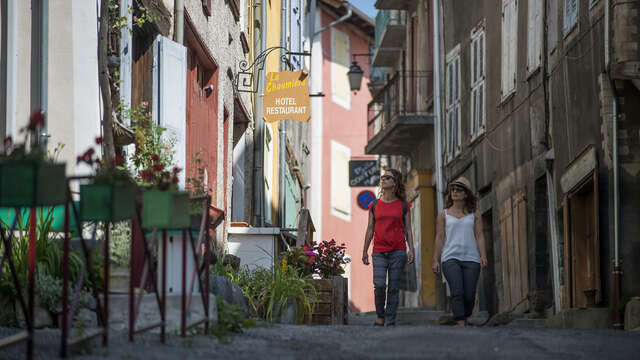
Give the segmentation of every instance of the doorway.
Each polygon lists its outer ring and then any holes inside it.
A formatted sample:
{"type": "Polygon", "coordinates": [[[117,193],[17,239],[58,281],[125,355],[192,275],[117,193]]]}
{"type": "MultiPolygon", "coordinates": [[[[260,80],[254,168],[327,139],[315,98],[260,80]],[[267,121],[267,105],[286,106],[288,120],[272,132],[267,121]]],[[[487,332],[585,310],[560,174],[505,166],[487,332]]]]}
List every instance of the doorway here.
{"type": "Polygon", "coordinates": [[[488,312],[490,317],[498,312],[498,301],[497,292],[495,284],[495,266],[494,245],[493,222],[493,215],[491,209],[482,214],[483,230],[485,239],[485,243],[487,258],[487,267],[481,272],[479,284],[479,304],[480,310],[484,310],[488,312]]]}

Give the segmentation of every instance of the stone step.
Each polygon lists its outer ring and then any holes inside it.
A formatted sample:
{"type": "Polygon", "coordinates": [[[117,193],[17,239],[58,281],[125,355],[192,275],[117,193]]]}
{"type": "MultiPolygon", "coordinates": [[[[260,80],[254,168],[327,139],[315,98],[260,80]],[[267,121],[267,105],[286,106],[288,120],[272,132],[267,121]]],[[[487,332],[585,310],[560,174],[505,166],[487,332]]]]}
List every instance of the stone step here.
{"type": "Polygon", "coordinates": [[[402,308],[404,309],[399,309],[397,316],[397,323],[407,325],[433,324],[437,322],[440,317],[445,314],[443,311],[434,310],[420,309],[402,308]]]}

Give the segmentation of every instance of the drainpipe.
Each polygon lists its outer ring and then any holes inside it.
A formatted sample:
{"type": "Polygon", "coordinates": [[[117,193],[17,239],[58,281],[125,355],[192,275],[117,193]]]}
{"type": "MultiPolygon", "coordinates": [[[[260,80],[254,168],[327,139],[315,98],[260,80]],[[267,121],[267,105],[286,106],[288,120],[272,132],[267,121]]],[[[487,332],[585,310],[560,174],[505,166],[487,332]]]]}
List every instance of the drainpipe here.
{"type": "Polygon", "coordinates": [[[619,250],[619,171],[617,126],[618,114],[618,108],[617,97],[615,91],[615,86],[611,77],[611,49],[610,45],[611,27],[611,0],[606,0],[605,7],[605,29],[604,44],[605,66],[611,85],[611,89],[613,97],[612,120],[612,146],[613,164],[614,208],[614,262],[613,271],[615,291],[616,321],[613,328],[619,329],[623,328],[622,312],[616,308],[621,298],[621,277],[622,273],[620,265],[619,250]]]}
{"type": "MultiPolygon", "coordinates": [[[[285,192],[285,174],[286,168],[285,164],[286,160],[286,126],[284,121],[279,121],[278,127],[279,129],[279,144],[278,148],[279,152],[279,169],[278,173],[279,189],[278,198],[279,196],[279,221],[282,229],[286,227],[285,220],[286,215],[285,192]]],[[[281,29],[281,46],[287,49],[289,49],[286,39],[290,29],[287,28],[287,12],[286,1],[281,1],[281,19],[280,23],[281,29]]],[[[281,70],[288,70],[287,65],[283,65],[281,61],[280,64],[281,70]]],[[[281,54],[286,57],[286,50],[281,48],[281,54]]]]}
{"type": "Polygon", "coordinates": [[[174,4],[175,10],[174,8],[175,16],[175,31],[174,38],[177,43],[184,44],[184,0],[175,0],[174,4]]]}
{"type": "MultiPolygon", "coordinates": [[[[31,68],[31,112],[39,110],[46,114],[48,109],[48,24],[49,0],[37,1],[33,0],[31,4],[32,14],[36,14],[38,18],[32,18],[32,24],[31,57],[32,61],[31,68]]],[[[39,135],[39,146],[46,150],[48,138],[50,137],[48,130],[48,116],[39,135]]]]}
{"type": "MultiPolygon", "coordinates": [[[[330,28],[342,22],[343,22],[352,16],[352,9],[350,3],[347,1],[345,1],[344,4],[348,11],[345,15],[338,19],[323,27],[319,30],[313,33],[312,37],[311,38],[311,43],[313,43],[313,38],[317,35],[330,28]]],[[[314,8],[315,10],[315,5],[314,8]]]]}
{"type": "MultiPolygon", "coordinates": [[[[255,97],[255,102],[254,121],[255,125],[254,142],[254,172],[253,185],[254,189],[253,196],[253,201],[254,225],[258,227],[264,227],[264,166],[263,168],[264,161],[264,124],[262,107],[263,103],[263,97],[259,95],[264,94],[264,75],[257,78],[258,84],[258,91],[255,97]]],[[[264,0],[260,3],[261,9],[261,18],[260,25],[261,47],[258,52],[258,53],[266,49],[266,5],[264,0]]],[[[254,38],[257,31],[258,30],[254,30],[254,38]]]]}
{"type": "Polygon", "coordinates": [[[433,0],[433,31],[434,37],[433,41],[434,47],[434,82],[433,86],[434,92],[434,136],[436,176],[436,201],[438,214],[443,208],[443,200],[442,196],[443,190],[442,157],[441,123],[440,84],[440,23],[439,0],[433,0]]]}

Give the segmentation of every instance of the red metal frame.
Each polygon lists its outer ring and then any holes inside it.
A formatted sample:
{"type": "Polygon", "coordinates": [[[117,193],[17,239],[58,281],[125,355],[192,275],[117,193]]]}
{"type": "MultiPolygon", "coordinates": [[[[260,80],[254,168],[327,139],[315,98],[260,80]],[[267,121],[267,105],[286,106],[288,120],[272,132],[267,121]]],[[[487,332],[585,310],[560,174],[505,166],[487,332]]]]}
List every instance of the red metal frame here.
{"type": "Polygon", "coordinates": [[[4,245],[4,249],[0,266],[0,275],[2,270],[5,259],[7,259],[12,276],[12,281],[17,290],[19,303],[24,315],[25,320],[27,324],[27,330],[4,338],[0,340],[0,349],[7,346],[23,341],[27,342],[27,359],[33,359],[33,353],[34,325],[33,321],[34,317],[34,291],[36,252],[35,223],[36,219],[35,214],[35,207],[31,207],[29,215],[29,256],[28,279],[27,290],[28,288],[28,301],[26,304],[22,292],[15,267],[12,257],[12,248],[11,243],[17,222],[18,216],[21,212],[21,208],[17,207],[15,209],[16,214],[8,235],[5,237],[5,232],[0,230],[0,235],[4,245]]]}
{"type": "MultiPolygon", "coordinates": [[[[109,283],[109,223],[105,223],[105,243],[103,255],[105,275],[103,281],[103,288],[104,306],[102,306],[97,288],[96,274],[92,273],[92,251],[88,247],[83,235],[82,222],[79,215],[79,211],[73,201],[70,182],[91,179],[91,176],[74,176],[67,178],[67,201],[65,205],[63,255],[62,263],[63,279],[62,294],[61,339],[61,347],[60,356],[66,358],[69,346],[84,342],[98,336],[102,336],[102,346],[108,346],[108,322],[109,310],[108,305],[109,283]],[[79,297],[87,275],[92,285],[92,293],[96,303],[96,312],[99,328],[93,330],[74,338],[69,339],[69,331],[71,327],[73,317],[77,308],[79,297]],[[84,260],[83,268],[75,288],[71,304],[68,303],[70,240],[70,220],[69,207],[71,207],[75,218],[77,235],[80,239],[84,260]]],[[[93,228],[92,240],[95,244],[97,222],[93,228]]]]}

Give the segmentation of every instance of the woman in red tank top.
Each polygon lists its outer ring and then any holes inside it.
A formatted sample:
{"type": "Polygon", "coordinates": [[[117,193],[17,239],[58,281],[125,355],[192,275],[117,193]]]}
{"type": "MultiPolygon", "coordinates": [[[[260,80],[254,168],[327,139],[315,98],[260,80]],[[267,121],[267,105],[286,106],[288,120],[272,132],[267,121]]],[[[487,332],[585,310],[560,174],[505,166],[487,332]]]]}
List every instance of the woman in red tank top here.
{"type": "Polygon", "coordinates": [[[406,263],[412,263],[414,259],[413,236],[411,230],[410,204],[406,203],[405,189],[401,173],[394,169],[387,169],[381,179],[381,195],[369,212],[369,221],[366,233],[362,260],[365,265],[369,265],[368,251],[372,238],[374,243],[372,256],[373,268],[374,293],[377,318],[374,326],[395,326],[399,293],[398,284],[406,263]],[[405,243],[405,238],[408,243],[408,255],[405,243]]]}

